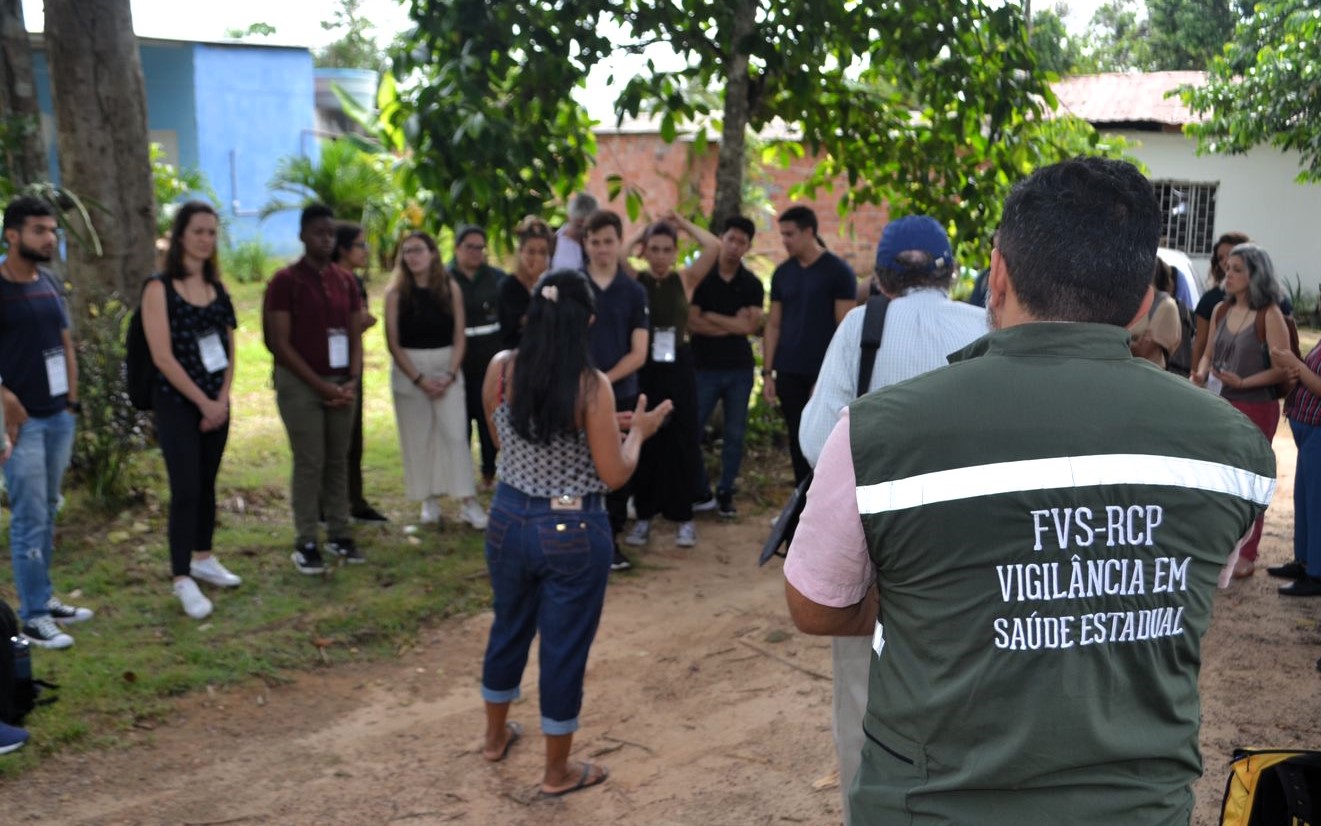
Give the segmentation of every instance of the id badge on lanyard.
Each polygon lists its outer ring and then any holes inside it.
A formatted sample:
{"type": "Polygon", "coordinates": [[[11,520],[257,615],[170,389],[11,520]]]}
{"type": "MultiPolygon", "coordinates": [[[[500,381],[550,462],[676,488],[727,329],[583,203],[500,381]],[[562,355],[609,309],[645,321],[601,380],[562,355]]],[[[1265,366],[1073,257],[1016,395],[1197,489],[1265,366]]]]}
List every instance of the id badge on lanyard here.
{"type": "Polygon", "coordinates": [[[49,390],[49,394],[52,398],[68,394],[69,389],[66,356],[63,347],[47,350],[43,353],[49,390]]]}
{"type": "Polygon", "coordinates": [[[653,330],[652,353],[652,361],[660,363],[672,363],[676,361],[677,338],[677,330],[673,327],[658,327],[653,330]]]}
{"type": "Polygon", "coordinates": [[[343,369],[349,367],[349,345],[347,331],[342,328],[328,329],[328,345],[329,367],[333,370],[343,369]]]}
{"type": "Polygon", "coordinates": [[[198,338],[197,343],[203,367],[209,373],[213,374],[225,370],[229,365],[228,357],[219,332],[215,330],[209,330],[198,338]]]}

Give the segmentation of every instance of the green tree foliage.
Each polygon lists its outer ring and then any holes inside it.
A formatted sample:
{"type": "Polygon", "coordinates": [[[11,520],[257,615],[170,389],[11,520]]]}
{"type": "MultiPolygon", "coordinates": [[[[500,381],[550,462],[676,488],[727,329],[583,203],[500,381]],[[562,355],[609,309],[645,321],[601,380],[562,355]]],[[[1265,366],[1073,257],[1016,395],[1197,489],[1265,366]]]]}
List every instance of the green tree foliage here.
{"type": "Polygon", "coordinates": [[[204,173],[195,168],[175,166],[167,161],[162,145],[152,142],[149,148],[156,207],[156,226],[157,238],[166,237],[169,233],[174,216],[180,203],[189,198],[203,198],[219,209],[219,198],[210,185],[204,173]]]}
{"type": "Polygon", "coordinates": [[[1098,8],[1088,26],[1087,40],[1089,48],[1089,57],[1096,72],[1144,71],[1151,67],[1151,35],[1148,18],[1141,16],[1137,0],[1111,0],[1098,8]]]}
{"type": "Polygon", "coordinates": [[[604,0],[540,0],[488,3],[483,0],[414,0],[411,12],[417,28],[401,40],[408,45],[394,55],[400,83],[395,101],[381,112],[381,125],[395,151],[411,150],[417,191],[427,193],[423,206],[441,224],[478,223],[497,237],[506,239],[523,215],[543,212],[548,202],[564,199],[585,180],[595,145],[591,119],[570,93],[584,82],[588,69],[611,51],[611,43],[598,28],[604,0]]]}
{"type": "Polygon", "coordinates": [[[363,16],[361,10],[362,0],[341,0],[340,5],[330,20],[321,22],[323,30],[334,32],[343,31],[341,36],[315,54],[315,66],[329,68],[356,68],[380,71],[385,63],[384,52],[371,33],[374,29],[372,22],[363,16]]]}
{"type": "Polygon", "coordinates": [[[1205,121],[1185,128],[1198,139],[1200,152],[1240,154],[1264,143],[1301,154],[1299,182],[1321,182],[1321,53],[1321,2],[1317,0],[1259,0],[1252,16],[1240,23],[1228,48],[1210,65],[1207,85],[1183,89],[1183,98],[1193,111],[1207,116],[1205,121]]]}
{"type": "Polygon", "coordinates": [[[1253,0],[1146,0],[1151,38],[1148,54],[1148,70],[1203,70],[1223,51],[1225,44],[1231,40],[1237,23],[1252,12],[1253,0]]]}
{"type": "Polygon", "coordinates": [[[1142,6],[1137,0],[1111,0],[1097,9],[1089,25],[1084,66],[1090,70],[1103,72],[1142,71],[1204,70],[1232,37],[1236,23],[1251,12],[1252,0],[1146,0],[1142,6]]]}
{"type": "MultiPolygon", "coordinates": [[[[974,0],[949,0],[860,3],[853,0],[675,0],[661,4],[642,0],[530,0],[490,4],[476,0],[413,0],[411,14],[418,26],[396,63],[400,73],[399,105],[384,120],[417,154],[416,172],[445,223],[475,219],[501,234],[522,216],[570,193],[585,177],[593,148],[589,120],[569,94],[612,51],[642,53],[649,43],[664,43],[682,59],[682,67],[665,72],[650,62],[627,82],[614,105],[620,117],[648,113],[658,119],[662,136],[672,141],[685,124],[715,116],[733,160],[718,167],[716,211],[741,201],[744,135],[777,122],[793,126],[801,145],[777,143],[768,152],[780,159],[811,151],[824,160],[804,193],[842,175],[850,188],[841,205],[882,201],[932,212],[966,238],[986,234],[988,216],[1008,184],[1037,163],[1055,159],[1059,144],[1041,145],[1039,128],[1056,102],[1027,39],[1020,8],[974,0]],[[708,97],[693,90],[719,90],[720,113],[714,113],[708,97]]],[[[1085,125],[1072,124],[1070,134],[1094,150],[1096,138],[1085,125]]],[[[705,130],[698,129],[693,150],[705,151],[705,130]]]]}
{"type": "Polygon", "coordinates": [[[1039,68],[1061,76],[1088,72],[1089,61],[1084,54],[1082,42],[1068,31],[1062,19],[1068,15],[1068,6],[1061,3],[1052,8],[1035,13],[1032,18],[1032,27],[1029,40],[1037,59],[1039,68]]]}

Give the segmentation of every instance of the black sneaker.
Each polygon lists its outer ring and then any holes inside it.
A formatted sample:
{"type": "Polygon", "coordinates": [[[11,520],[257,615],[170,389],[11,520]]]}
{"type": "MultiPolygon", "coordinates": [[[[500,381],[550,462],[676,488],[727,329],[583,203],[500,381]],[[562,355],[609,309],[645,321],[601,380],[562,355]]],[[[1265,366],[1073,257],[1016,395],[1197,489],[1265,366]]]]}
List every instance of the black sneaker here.
{"type": "Polygon", "coordinates": [[[363,505],[353,510],[351,514],[353,519],[360,522],[377,523],[387,523],[390,519],[368,504],[364,503],[363,505]]]}
{"type": "Polygon", "coordinates": [[[55,597],[51,597],[46,604],[46,612],[58,623],[72,623],[85,621],[91,619],[95,613],[90,609],[65,604],[55,597]]]}
{"type": "Polygon", "coordinates": [[[365,557],[357,547],[353,539],[349,538],[330,539],[326,545],[328,553],[341,557],[347,564],[362,564],[366,562],[365,557]]]}
{"type": "Polygon", "coordinates": [[[611,568],[612,571],[624,571],[630,569],[632,565],[628,558],[617,548],[615,548],[611,568]]]}
{"type": "Polygon", "coordinates": [[[27,621],[22,628],[22,635],[30,644],[47,649],[63,649],[71,647],[74,643],[73,638],[62,630],[49,615],[43,615],[27,621]]]}
{"type": "Polygon", "coordinates": [[[315,542],[310,541],[300,546],[296,544],[296,550],[291,554],[291,558],[299,572],[306,575],[317,575],[325,573],[325,566],[321,555],[315,542]]]}
{"type": "Polygon", "coordinates": [[[717,493],[716,498],[718,504],[717,509],[718,515],[723,518],[730,519],[737,517],[737,510],[733,503],[732,493],[717,493]]]}

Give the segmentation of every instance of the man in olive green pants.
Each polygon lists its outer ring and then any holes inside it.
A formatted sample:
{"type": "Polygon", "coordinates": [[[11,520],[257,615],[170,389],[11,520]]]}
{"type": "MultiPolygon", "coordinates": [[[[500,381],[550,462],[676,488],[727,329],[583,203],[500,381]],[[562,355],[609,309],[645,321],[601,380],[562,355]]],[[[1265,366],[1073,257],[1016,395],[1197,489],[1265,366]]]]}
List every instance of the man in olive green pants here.
{"type": "Polygon", "coordinates": [[[348,458],[362,361],[360,323],[361,296],[351,274],[331,262],[335,239],[335,222],[330,208],[315,204],[303,210],[300,237],[306,249],[303,259],[273,275],[265,294],[263,319],[266,342],[275,359],[274,377],[279,411],[288,433],[293,457],[291,496],[296,537],[292,560],[301,574],[319,574],[326,570],[317,544],[319,508],[323,507],[328,529],[327,550],[353,564],[365,561],[351,537],[348,495],[348,458]]]}

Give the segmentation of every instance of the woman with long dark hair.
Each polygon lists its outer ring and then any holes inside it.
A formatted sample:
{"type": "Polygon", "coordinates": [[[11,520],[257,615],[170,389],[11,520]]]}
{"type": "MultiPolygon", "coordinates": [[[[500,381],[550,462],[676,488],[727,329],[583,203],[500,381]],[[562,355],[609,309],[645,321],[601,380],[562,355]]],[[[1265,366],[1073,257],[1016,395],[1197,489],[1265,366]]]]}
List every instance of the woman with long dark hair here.
{"type": "Polygon", "coordinates": [[[461,289],[441,263],[436,241],[427,233],[416,230],[403,239],[394,275],[385,295],[385,327],[388,347],[393,359],[391,383],[405,474],[405,493],[410,500],[421,502],[421,523],[440,524],[440,495],[461,499],[459,518],[478,530],[486,528],[487,516],[475,499],[475,483],[468,437],[462,367],[466,347],[464,302],[461,289]]]}
{"type": "MultiPolygon", "coordinates": [[[[1275,387],[1289,375],[1284,365],[1270,355],[1270,351],[1290,348],[1289,333],[1279,303],[1279,289],[1271,259],[1265,250],[1256,244],[1244,243],[1233,247],[1226,261],[1223,287],[1226,297],[1213,311],[1209,344],[1193,377],[1195,383],[1210,387],[1258,426],[1269,442],[1273,438],[1280,418],[1280,405],[1275,387]]],[[[1250,535],[1241,548],[1232,574],[1238,579],[1253,575],[1265,515],[1258,517],[1250,535]]]]}
{"type": "Polygon", "coordinates": [[[219,562],[212,550],[216,505],[215,482],[227,440],[230,417],[229,395],[234,372],[234,330],[237,324],[234,308],[220,278],[217,255],[218,215],[209,204],[192,200],[179,208],[172,225],[164,273],[149,280],[143,291],[141,309],[144,331],[158,376],[153,389],[153,408],[158,440],[166,465],[171,493],[168,533],[174,591],[188,616],[198,620],[211,614],[212,602],[198,589],[197,580],[221,587],[237,587],[242,581],[219,562]]]}
{"type": "Polygon", "coordinates": [[[490,364],[483,386],[483,400],[493,436],[498,440],[497,484],[486,539],[486,555],[494,597],[494,616],[483,666],[482,691],[486,711],[485,760],[501,761],[523,730],[507,719],[510,704],[520,696],[520,685],[533,637],[540,632],[540,723],[547,743],[541,793],[558,796],[602,783],[608,774],[604,768],[585,762],[570,766],[569,755],[580,712],[586,663],[602,610],[614,543],[605,507],[605,491],[622,486],[635,469],[640,448],[672,407],[668,401],[647,412],[645,395],[627,418],[629,430],[622,443],[611,382],[591,365],[587,337],[594,310],[594,297],[583,272],[561,269],[549,273],[534,286],[521,348],[499,353],[490,364]]]}

